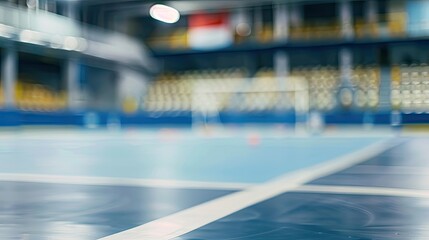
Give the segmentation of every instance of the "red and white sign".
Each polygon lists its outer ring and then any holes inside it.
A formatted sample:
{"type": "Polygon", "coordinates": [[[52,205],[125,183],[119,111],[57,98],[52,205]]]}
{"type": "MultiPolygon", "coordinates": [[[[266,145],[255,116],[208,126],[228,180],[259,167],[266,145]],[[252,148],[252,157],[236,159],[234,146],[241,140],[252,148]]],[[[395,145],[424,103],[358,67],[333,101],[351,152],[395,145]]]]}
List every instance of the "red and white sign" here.
{"type": "Polygon", "coordinates": [[[233,43],[233,34],[230,27],[229,18],[229,13],[197,13],[189,16],[189,25],[188,36],[189,46],[194,49],[209,49],[227,47],[233,43]]]}

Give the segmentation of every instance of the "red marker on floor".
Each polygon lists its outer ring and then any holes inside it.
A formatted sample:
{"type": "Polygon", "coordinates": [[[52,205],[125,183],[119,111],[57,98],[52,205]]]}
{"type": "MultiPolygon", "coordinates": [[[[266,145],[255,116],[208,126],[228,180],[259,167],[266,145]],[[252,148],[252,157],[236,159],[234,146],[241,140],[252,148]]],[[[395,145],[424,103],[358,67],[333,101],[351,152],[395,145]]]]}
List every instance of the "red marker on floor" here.
{"type": "Polygon", "coordinates": [[[249,135],[247,140],[248,144],[248,145],[252,146],[256,146],[260,145],[261,141],[259,134],[253,133],[249,135]]]}

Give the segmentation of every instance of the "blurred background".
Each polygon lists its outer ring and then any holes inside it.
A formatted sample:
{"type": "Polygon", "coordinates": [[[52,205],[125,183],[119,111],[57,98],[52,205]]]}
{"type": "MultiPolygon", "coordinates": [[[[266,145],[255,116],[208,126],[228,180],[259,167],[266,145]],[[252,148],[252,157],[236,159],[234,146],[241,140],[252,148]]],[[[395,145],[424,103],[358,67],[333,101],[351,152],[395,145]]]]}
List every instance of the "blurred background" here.
{"type": "Polygon", "coordinates": [[[277,124],[288,127],[302,126],[308,130],[320,131],[326,126],[348,125],[381,126],[424,124],[429,122],[429,53],[429,17],[425,14],[429,7],[429,2],[422,0],[357,0],[335,1],[285,0],[169,1],[101,0],[1,0],[0,5],[0,49],[1,55],[0,126],[71,126],[93,128],[165,125],[181,127],[238,124],[277,124]]]}
{"type": "Polygon", "coordinates": [[[94,240],[161,219],[161,223],[135,230],[136,235],[115,236],[102,239],[174,239],[207,239],[416,239],[429,239],[429,163],[426,159],[428,139],[411,139],[418,133],[429,134],[429,0],[85,0],[0,0],[0,239],[66,239],[94,240]],[[200,204],[231,194],[241,194],[245,194],[198,211],[200,204]],[[184,217],[190,228],[167,217],[186,209],[184,217]],[[221,225],[208,225],[199,232],[179,236],[219,219],[221,225]],[[195,206],[198,214],[188,215],[195,206]]]}

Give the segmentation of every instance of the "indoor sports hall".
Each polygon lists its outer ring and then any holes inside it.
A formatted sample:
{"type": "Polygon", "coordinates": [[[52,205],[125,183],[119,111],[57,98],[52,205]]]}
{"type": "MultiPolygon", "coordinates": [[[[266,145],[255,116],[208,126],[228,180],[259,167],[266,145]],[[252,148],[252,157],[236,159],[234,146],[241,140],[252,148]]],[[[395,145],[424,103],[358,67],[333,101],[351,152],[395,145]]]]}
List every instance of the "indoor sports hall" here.
{"type": "Polygon", "coordinates": [[[429,239],[429,91],[429,16],[429,1],[421,0],[159,0],[0,0],[0,240],[319,240],[355,240],[429,239]]]}

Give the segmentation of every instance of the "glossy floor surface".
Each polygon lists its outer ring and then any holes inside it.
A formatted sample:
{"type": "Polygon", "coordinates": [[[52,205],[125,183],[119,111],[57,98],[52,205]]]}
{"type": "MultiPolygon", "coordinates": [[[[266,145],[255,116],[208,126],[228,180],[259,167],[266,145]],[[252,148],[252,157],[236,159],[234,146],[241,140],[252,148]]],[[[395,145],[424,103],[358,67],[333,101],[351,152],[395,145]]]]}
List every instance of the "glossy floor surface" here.
{"type": "Polygon", "coordinates": [[[366,239],[429,239],[429,195],[427,191],[429,187],[429,162],[427,157],[429,152],[427,148],[429,141],[420,139],[407,141],[362,163],[339,172],[313,181],[300,189],[285,193],[234,213],[178,238],[190,240],[203,239],[262,239],[366,239]],[[357,188],[359,192],[352,192],[357,188]],[[424,193],[419,195],[415,193],[424,193]]]}
{"type": "MultiPolygon", "coordinates": [[[[180,131],[155,131],[146,133],[136,132],[104,132],[28,133],[0,135],[0,239],[99,239],[179,213],[203,205],[208,202],[214,202],[261,184],[268,184],[278,178],[355,153],[390,138],[384,136],[358,137],[340,136],[314,137],[269,136],[262,133],[215,137],[201,136],[180,131]]],[[[313,179],[301,185],[246,206],[241,207],[227,215],[172,238],[192,240],[214,239],[429,239],[429,199],[423,191],[429,190],[428,139],[409,139],[393,140],[399,143],[350,167],[313,179]]],[[[119,234],[116,239],[131,239],[119,234]]]]}

